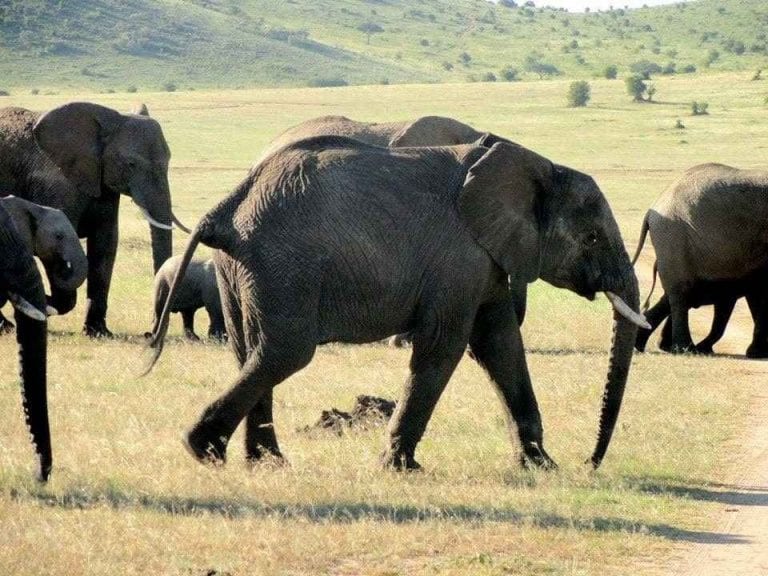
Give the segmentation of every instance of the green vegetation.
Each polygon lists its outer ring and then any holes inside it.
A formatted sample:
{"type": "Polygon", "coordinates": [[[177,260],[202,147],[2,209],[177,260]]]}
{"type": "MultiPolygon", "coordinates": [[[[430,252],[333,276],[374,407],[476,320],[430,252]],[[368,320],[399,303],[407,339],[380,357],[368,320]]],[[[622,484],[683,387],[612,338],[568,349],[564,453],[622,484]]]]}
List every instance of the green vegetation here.
{"type": "Polygon", "coordinates": [[[570,84],[567,97],[568,106],[573,107],[585,107],[591,98],[591,87],[587,81],[575,81],[570,84]]]}
{"type": "MultiPolygon", "coordinates": [[[[152,323],[148,225],[130,202],[121,203],[120,242],[110,300],[109,325],[120,337],[94,343],[79,334],[85,308],[84,287],[73,313],[50,319],[50,401],[56,463],[51,484],[42,488],[31,479],[32,453],[21,413],[14,337],[0,337],[0,572],[4,574],[378,574],[593,576],[678,574],[669,563],[689,545],[711,539],[719,530],[710,516],[741,495],[724,474],[728,463],[744,458],[742,427],[750,400],[765,393],[766,365],[735,356],[677,357],[652,352],[636,356],[615,436],[602,468],[594,473],[582,465],[593,446],[610,337],[611,309],[602,296],[593,303],[539,281],[531,286],[524,332],[527,357],[543,417],[547,447],[561,469],[547,474],[520,470],[499,403],[482,370],[466,356],[442,396],[417,455],[426,470],[412,474],[381,473],[377,466],[382,429],[341,435],[305,435],[299,431],[332,406],[347,410],[358,393],[396,398],[406,376],[410,351],[376,346],[321,346],[311,364],[275,390],[275,423],[290,467],[248,469],[243,462],[242,431],[233,438],[228,465],[220,470],[197,465],[183,450],[179,438],[208,402],[231,384],[238,370],[228,347],[183,342],[179,317],[173,318],[164,356],[151,376],[136,378],[146,356],[142,334],[152,323]]],[[[170,177],[176,214],[190,226],[234,188],[271,139],[291,125],[322,114],[341,114],[368,121],[394,121],[439,112],[512,139],[556,161],[595,176],[610,202],[630,254],[636,245],[645,210],[684,169],[706,160],[752,168],[763,162],[753,146],[768,137],[763,83],[750,81],[750,72],[660,77],[655,81],[666,98],[653,106],[633,106],[621,82],[591,79],[592,101],[576,114],[562,103],[572,79],[451,86],[358,86],[345,88],[148,92],[109,95],[68,91],[57,96],[14,90],[6,103],[45,110],[74,99],[95,101],[127,112],[139,97],[161,123],[172,151],[170,177]],[[717,114],[705,119],[687,116],[684,146],[674,120],[688,114],[690,101],[704,93],[717,114]]],[[[750,315],[741,302],[718,352],[742,354],[752,335],[750,315]]],[[[653,250],[647,243],[637,267],[643,296],[650,289],[653,250]]],[[[691,310],[695,338],[709,330],[710,310],[691,310]]],[[[187,237],[175,235],[175,251],[181,251],[187,237]]],[[[199,331],[205,333],[205,314],[198,313],[199,331]]]]}
{"type": "Polygon", "coordinates": [[[494,5],[483,0],[428,0],[415,5],[409,0],[370,1],[318,0],[311,2],[256,0],[133,0],[129,3],[116,0],[11,0],[0,4],[0,76],[8,88],[85,88],[97,91],[135,86],[143,92],[161,90],[164,83],[173,78],[181,91],[192,87],[309,86],[333,77],[348,84],[376,84],[384,77],[392,83],[462,82],[508,66],[521,71],[519,79],[535,79],[562,74],[570,78],[599,77],[613,64],[619,76],[628,75],[632,62],[651,62],[670,75],[693,71],[697,66],[710,70],[753,70],[766,64],[768,5],[762,0],[698,0],[692,3],[628,10],[620,8],[604,12],[573,13],[512,2],[494,5]]]}

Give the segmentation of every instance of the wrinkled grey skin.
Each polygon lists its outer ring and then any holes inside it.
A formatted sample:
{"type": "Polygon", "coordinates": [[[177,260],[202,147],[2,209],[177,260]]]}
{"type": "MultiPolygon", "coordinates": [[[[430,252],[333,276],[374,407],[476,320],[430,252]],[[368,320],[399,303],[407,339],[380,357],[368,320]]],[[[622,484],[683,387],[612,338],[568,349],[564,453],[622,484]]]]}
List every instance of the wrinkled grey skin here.
{"type": "MultiPolygon", "coordinates": [[[[208,313],[210,322],[207,337],[221,340],[226,338],[226,334],[215,270],[213,259],[204,261],[196,260],[190,262],[181,280],[170,311],[182,314],[185,337],[196,342],[198,337],[194,332],[194,315],[197,310],[204,307],[208,313]]],[[[158,271],[155,277],[153,298],[154,304],[154,321],[152,334],[157,330],[162,312],[173,281],[181,264],[181,256],[175,256],[168,259],[158,271]]]]}
{"type": "Polygon", "coordinates": [[[0,108],[0,196],[13,194],[39,204],[60,209],[66,214],[79,237],[87,239],[88,274],[87,291],[88,298],[84,330],[90,336],[107,336],[111,334],[106,325],[107,302],[118,242],[118,209],[121,195],[128,196],[164,229],[150,225],[154,271],[172,254],[171,223],[179,223],[171,211],[171,198],[167,175],[170,153],[159,124],[147,116],[124,114],[92,103],[69,103],[42,115],[20,108],[0,108]]]}
{"type": "Polygon", "coordinates": [[[0,298],[12,300],[15,308],[16,334],[19,350],[19,361],[23,408],[26,421],[37,456],[36,474],[39,481],[47,481],[52,468],[52,455],[47,403],[47,324],[45,314],[45,295],[42,280],[32,254],[31,247],[16,228],[4,204],[0,202],[0,298]]]}
{"type": "MultiPolygon", "coordinates": [[[[503,138],[491,134],[479,132],[470,126],[452,118],[437,116],[425,116],[413,120],[382,123],[374,123],[355,121],[343,116],[328,115],[311,119],[288,129],[271,142],[262,158],[266,157],[284,146],[303,139],[319,136],[344,136],[375,146],[395,148],[402,147],[446,146],[472,143],[482,140],[487,147],[498,141],[511,142],[503,138]]],[[[401,348],[411,344],[412,334],[397,334],[388,339],[387,343],[393,347],[401,348]]]]}
{"type": "MultiPolygon", "coordinates": [[[[254,462],[266,453],[281,458],[272,420],[272,388],[309,363],[318,344],[329,342],[365,343],[408,331],[414,333],[410,374],[390,424],[382,464],[400,469],[418,468],[414,452],[439,397],[468,344],[498,390],[509,418],[510,432],[520,440],[525,465],[556,466],[544,449],[540,414],[527,369],[520,329],[525,313],[527,284],[538,277],[591,299],[600,291],[614,291],[636,311],[639,307],[637,282],[611,210],[591,177],[555,164],[524,148],[503,143],[389,150],[338,137],[319,137],[292,144],[257,165],[239,187],[201,220],[190,239],[180,270],[181,276],[199,242],[216,249],[214,258],[229,339],[242,370],[232,388],[208,406],[185,440],[189,450],[199,461],[224,461],[228,441],[242,419],[246,420],[246,454],[254,462]]],[[[598,442],[591,460],[595,467],[602,461],[616,423],[632,357],[636,326],[615,314],[614,340],[602,409],[598,442]]],[[[150,344],[155,350],[152,366],[161,353],[171,307],[166,303],[159,330],[150,344]]],[[[168,301],[172,303],[178,282],[174,282],[168,301]]]]}
{"type": "Polygon", "coordinates": [[[487,135],[463,123],[451,118],[436,116],[424,116],[412,121],[403,121],[384,123],[372,123],[355,121],[343,116],[324,116],[308,120],[285,131],[272,141],[261,157],[265,158],[284,146],[303,139],[319,136],[342,136],[352,138],[371,145],[383,147],[441,146],[472,143],[487,135]]]}
{"type": "MultiPolygon", "coordinates": [[[[22,240],[42,262],[51,287],[51,295],[47,297],[47,305],[53,314],[65,314],[73,309],[76,303],[77,288],[85,281],[88,267],[86,257],[79,240],[67,217],[60,210],[41,206],[14,196],[0,198],[0,202],[10,215],[22,240]]],[[[0,314],[0,330],[6,331],[12,328],[12,324],[0,314]]],[[[5,299],[0,294],[0,306],[4,305],[5,299]]]]}
{"type": "MultiPolygon", "coordinates": [[[[654,329],[669,315],[669,325],[661,343],[662,348],[674,353],[689,352],[711,353],[712,346],[722,334],[738,297],[746,296],[754,322],[753,339],[746,352],[749,358],[768,358],[768,227],[768,171],[743,170],[720,164],[709,163],[692,167],[662,195],[646,215],[641,241],[637,252],[639,256],[647,229],[656,252],[658,272],[665,294],[648,312],[648,321],[654,329]],[[693,344],[688,323],[689,308],[715,303],[715,317],[710,335],[697,345],[693,344]]],[[[643,350],[652,331],[640,329],[636,349],[643,350]]]]}

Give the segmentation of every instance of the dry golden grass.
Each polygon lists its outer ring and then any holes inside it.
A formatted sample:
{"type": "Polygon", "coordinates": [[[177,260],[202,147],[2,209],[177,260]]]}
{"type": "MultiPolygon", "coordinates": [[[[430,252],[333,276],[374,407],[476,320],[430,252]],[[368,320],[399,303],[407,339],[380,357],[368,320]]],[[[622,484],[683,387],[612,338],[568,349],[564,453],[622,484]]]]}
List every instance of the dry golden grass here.
{"type": "MultiPolygon", "coordinates": [[[[151,280],[147,226],[128,201],[121,210],[121,239],[108,320],[119,339],[95,343],[79,335],[83,303],[69,316],[52,319],[49,371],[55,465],[52,483],[42,488],[31,479],[31,454],[19,406],[14,339],[0,339],[0,541],[0,572],[11,574],[204,574],[208,572],[243,574],[654,574],[686,544],[704,538],[717,502],[710,497],[719,469],[740,455],[733,447],[752,395],[763,387],[768,366],[732,355],[709,358],[675,357],[651,352],[636,358],[615,438],[602,469],[593,474],[582,464],[593,448],[610,335],[610,309],[605,301],[590,303],[540,283],[533,286],[525,333],[529,364],[542,411],[548,450],[562,467],[555,473],[522,472],[505,427],[501,407],[482,371],[465,357],[440,401],[417,455],[426,471],[416,474],[383,473],[376,467],[384,431],[375,429],[338,436],[299,432],[330,406],[348,410],[359,393],[396,398],[407,371],[408,351],[376,346],[322,346],[310,366],[276,389],[276,427],[290,467],[246,469],[238,431],[225,469],[209,469],[192,462],[178,440],[205,405],[230,384],[236,373],[235,361],[226,347],[182,342],[179,317],[172,318],[172,337],[156,370],[145,379],[136,378],[145,357],[141,335],[151,324],[151,280]]],[[[520,141],[558,161],[595,175],[610,199],[629,247],[634,247],[644,210],[682,168],[710,159],[752,167],[762,163],[768,129],[756,120],[765,114],[758,85],[736,76],[659,80],[659,99],[679,104],[631,105],[620,82],[594,82],[592,107],[582,111],[563,107],[567,82],[497,85],[382,87],[318,90],[204,92],[144,95],[152,113],[161,120],[174,154],[171,175],[177,214],[192,224],[236,183],[272,136],[298,121],[317,114],[341,113],[360,118],[404,118],[427,112],[452,115],[520,141]],[[674,119],[710,89],[710,118],[686,118],[687,131],[674,131],[674,119]]],[[[741,355],[749,340],[752,325],[741,307],[719,350],[741,355]]],[[[44,108],[68,99],[92,99],[126,110],[133,95],[67,95],[10,102],[44,108]]],[[[652,249],[647,247],[638,271],[644,291],[648,289],[652,249]]],[[[696,313],[696,331],[701,332],[708,317],[696,313]]],[[[199,334],[207,330],[203,313],[199,313],[199,334]]]]}

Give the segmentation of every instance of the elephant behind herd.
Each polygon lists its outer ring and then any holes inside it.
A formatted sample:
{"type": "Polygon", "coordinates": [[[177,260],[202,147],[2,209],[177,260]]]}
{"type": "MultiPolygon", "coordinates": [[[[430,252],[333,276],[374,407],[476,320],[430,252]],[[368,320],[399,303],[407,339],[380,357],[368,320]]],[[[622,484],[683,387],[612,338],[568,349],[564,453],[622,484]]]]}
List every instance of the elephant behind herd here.
{"type": "Polygon", "coordinates": [[[601,464],[617,420],[634,347],[642,351],[652,331],[672,312],[660,346],[673,352],[694,350],[687,324],[687,308],[713,303],[717,307],[712,333],[695,349],[708,352],[722,333],[737,297],[746,296],[755,320],[755,336],[747,355],[760,358],[768,354],[765,319],[766,239],[759,231],[765,218],[743,199],[759,204],[765,195],[766,175],[712,164],[691,169],[647,214],[637,256],[650,231],[665,296],[648,312],[650,326],[640,314],[637,281],[609,206],[593,179],[500,137],[482,133],[456,120],[429,115],[411,122],[365,123],[334,115],[310,120],[279,135],[239,187],[199,221],[184,255],[170,261],[172,224],[185,230],[173,213],[167,175],[170,152],[158,123],[144,109],[127,115],[90,103],[72,103],[41,115],[18,108],[0,109],[0,196],[13,194],[62,211],[45,209],[15,197],[0,203],[0,252],[21,244],[24,248],[0,268],[0,299],[7,294],[15,306],[26,414],[39,457],[39,478],[48,478],[52,464],[45,389],[46,313],[66,313],[75,306],[77,286],[88,278],[88,301],[84,331],[91,336],[110,336],[106,323],[107,300],[117,246],[117,212],[120,195],[130,196],[150,223],[155,281],[154,365],[162,349],[170,311],[182,311],[187,337],[193,337],[192,314],[203,305],[211,316],[211,336],[228,335],[242,371],[231,389],[209,406],[187,436],[187,448],[200,461],[224,461],[228,440],[242,419],[246,421],[246,457],[258,461],[266,452],[281,458],[272,420],[272,388],[311,360],[316,345],[332,341],[360,343],[406,332],[413,340],[410,376],[390,425],[384,465],[416,469],[415,450],[441,393],[467,344],[499,392],[526,465],[556,466],[544,449],[541,419],[526,366],[520,328],[525,316],[527,283],[539,278],[588,298],[605,291],[615,309],[615,329],[593,466],[601,464]],[[59,226],[74,250],[36,240],[23,224],[45,217],[44,231],[59,226]],[[696,229],[738,229],[741,234],[709,234],[707,250],[679,224],[698,217],[696,229]],[[28,268],[33,251],[41,258],[53,292],[46,299],[38,273],[28,268]],[[189,263],[199,241],[216,249],[214,263],[189,263]],[[722,206],[744,206],[725,223],[722,206]],[[87,238],[87,258],[76,237],[87,238]],[[693,248],[685,255],[674,249],[682,244],[693,248]],[[181,289],[188,296],[174,302],[181,289]]]}

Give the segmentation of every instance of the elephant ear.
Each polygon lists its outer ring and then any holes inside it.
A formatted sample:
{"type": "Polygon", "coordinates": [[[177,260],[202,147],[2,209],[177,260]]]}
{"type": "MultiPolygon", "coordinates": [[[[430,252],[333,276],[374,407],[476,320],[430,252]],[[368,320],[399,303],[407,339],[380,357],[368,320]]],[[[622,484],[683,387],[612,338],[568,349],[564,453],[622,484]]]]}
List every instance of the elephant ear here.
{"type": "Polygon", "coordinates": [[[450,118],[435,116],[425,116],[405,125],[402,129],[393,135],[389,143],[388,147],[412,147],[435,146],[469,143],[477,139],[478,133],[467,125],[450,118]]]}
{"type": "Polygon", "coordinates": [[[102,155],[105,144],[125,121],[125,117],[116,111],[96,104],[76,102],[64,105],[45,114],[38,120],[33,129],[35,140],[39,146],[62,171],[65,176],[76,186],[79,191],[93,197],[98,197],[101,193],[102,155]]]}
{"type": "Polygon", "coordinates": [[[493,145],[469,170],[458,199],[459,212],[474,238],[513,280],[531,282],[539,276],[542,250],[541,231],[543,224],[540,220],[544,200],[552,186],[552,165],[550,161],[533,152],[515,144],[500,142],[493,145]]]}

